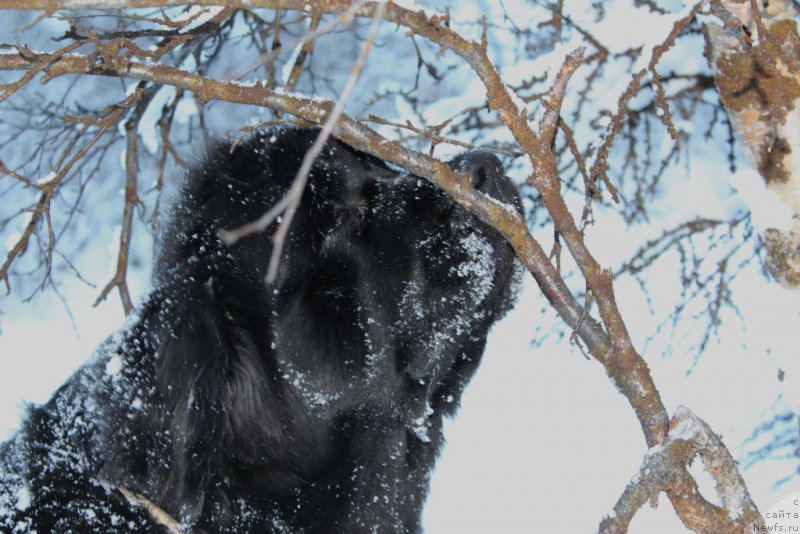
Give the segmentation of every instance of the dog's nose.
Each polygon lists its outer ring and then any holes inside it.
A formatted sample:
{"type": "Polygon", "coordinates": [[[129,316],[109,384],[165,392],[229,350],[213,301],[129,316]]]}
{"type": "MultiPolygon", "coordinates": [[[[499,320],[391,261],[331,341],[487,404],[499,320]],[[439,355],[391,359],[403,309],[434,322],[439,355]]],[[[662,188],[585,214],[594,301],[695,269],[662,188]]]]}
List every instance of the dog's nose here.
{"type": "Polygon", "coordinates": [[[476,151],[459,155],[448,163],[457,172],[469,174],[474,188],[504,203],[511,204],[519,211],[521,211],[521,204],[517,187],[505,176],[503,166],[498,157],[491,153],[482,151],[476,151]]]}
{"type": "Polygon", "coordinates": [[[458,172],[470,174],[472,183],[474,187],[480,190],[487,185],[491,183],[493,177],[499,176],[503,176],[503,166],[499,159],[493,154],[481,151],[477,151],[460,155],[450,162],[451,167],[458,172]]]}

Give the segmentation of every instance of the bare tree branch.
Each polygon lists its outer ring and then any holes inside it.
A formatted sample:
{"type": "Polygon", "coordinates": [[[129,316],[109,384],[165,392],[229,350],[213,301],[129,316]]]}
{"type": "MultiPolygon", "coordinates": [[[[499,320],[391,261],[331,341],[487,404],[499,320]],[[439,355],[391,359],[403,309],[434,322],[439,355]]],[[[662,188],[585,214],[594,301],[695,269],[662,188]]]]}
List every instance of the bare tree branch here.
{"type": "MultiPolygon", "coordinates": [[[[154,95],[154,91],[150,91],[148,95],[140,99],[130,118],[125,122],[126,142],[125,162],[126,176],[124,195],[124,206],[117,265],[115,273],[111,281],[103,288],[95,302],[95,307],[106,299],[111,290],[116,287],[118,289],[125,313],[128,314],[134,309],[127,285],[127,273],[133,227],[133,219],[136,207],[140,202],[137,191],[139,166],[138,159],[138,126],[145,109],[154,95]]],[[[137,90],[144,92],[144,83],[140,83],[137,90]]]]}
{"type": "Polygon", "coordinates": [[[694,512],[681,518],[686,526],[696,532],[707,534],[753,531],[764,522],[751,498],[734,460],[721,441],[708,425],[683,406],[679,406],[671,423],[668,437],[663,443],[650,449],[644,459],[638,474],[628,486],[614,507],[614,515],[604,518],[598,531],[603,534],[624,533],[635,514],[644,504],[657,498],[658,494],[663,491],[680,494],[694,512]],[[701,495],[693,479],[685,476],[684,466],[690,465],[699,454],[705,468],[715,481],[717,492],[722,502],[722,507],[711,504],[701,495]]]}

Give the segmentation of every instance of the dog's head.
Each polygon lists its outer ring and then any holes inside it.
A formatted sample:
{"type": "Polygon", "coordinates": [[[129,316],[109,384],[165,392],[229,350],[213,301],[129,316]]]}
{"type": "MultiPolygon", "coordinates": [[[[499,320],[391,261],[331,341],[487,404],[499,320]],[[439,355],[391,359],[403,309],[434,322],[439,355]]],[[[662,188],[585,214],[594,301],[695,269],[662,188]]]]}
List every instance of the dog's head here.
{"type": "MultiPolygon", "coordinates": [[[[429,181],[389,167],[383,162],[335,140],[329,141],[311,170],[302,198],[285,239],[275,282],[269,285],[264,281],[273,248],[273,237],[281,218],[262,233],[249,235],[226,247],[216,236],[219,229],[231,230],[259,218],[287,194],[307,151],[318,136],[318,129],[279,129],[262,132],[233,150],[224,146],[212,153],[205,167],[195,172],[184,194],[161,264],[161,276],[185,262],[195,261],[211,273],[217,263],[231,266],[252,285],[251,291],[269,293],[272,316],[263,318],[282,375],[295,384],[311,410],[337,409],[344,402],[392,404],[397,397],[392,392],[413,389],[427,402],[452,406],[475,364],[481,353],[487,329],[509,306],[515,272],[513,251],[498,232],[481,222],[429,181]]],[[[477,152],[460,155],[449,164],[456,170],[470,175],[476,188],[497,200],[517,207],[519,201],[515,187],[504,177],[500,161],[491,154],[477,152]]]]}

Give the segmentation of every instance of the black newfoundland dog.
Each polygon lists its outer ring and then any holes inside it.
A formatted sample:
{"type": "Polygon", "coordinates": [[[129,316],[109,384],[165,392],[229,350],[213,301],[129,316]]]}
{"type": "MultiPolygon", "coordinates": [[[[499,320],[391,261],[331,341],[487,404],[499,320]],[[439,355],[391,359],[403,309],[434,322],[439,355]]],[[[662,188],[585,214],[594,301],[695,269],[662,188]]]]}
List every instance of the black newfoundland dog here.
{"type": "MultiPolygon", "coordinates": [[[[193,533],[310,533],[421,532],[420,518],[433,465],[443,443],[441,417],[455,413],[462,391],[479,363],[490,327],[510,307],[517,270],[513,252],[504,239],[427,181],[392,168],[337,141],[330,141],[315,165],[286,240],[275,283],[264,283],[275,227],[226,247],[217,236],[218,229],[232,229],[259,217],[285,194],[318,131],[314,129],[265,130],[231,153],[229,145],[217,147],[188,180],[165,235],[152,290],[128,325],[101,346],[92,361],[80,370],[43,406],[31,408],[21,431],[0,449],[0,530],[5,533],[164,533],[171,519],[193,533]]],[[[496,157],[470,152],[451,161],[453,168],[471,175],[476,188],[497,200],[517,207],[518,198],[496,157]]]]}

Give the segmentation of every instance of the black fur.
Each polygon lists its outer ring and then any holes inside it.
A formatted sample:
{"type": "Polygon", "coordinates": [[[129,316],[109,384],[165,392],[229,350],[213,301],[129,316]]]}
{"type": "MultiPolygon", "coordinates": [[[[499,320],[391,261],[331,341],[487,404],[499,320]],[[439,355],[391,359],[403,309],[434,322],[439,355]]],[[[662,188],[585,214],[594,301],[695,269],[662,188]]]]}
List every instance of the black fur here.
{"type": "MultiPolygon", "coordinates": [[[[226,247],[216,236],[217,229],[233,229],[260,216],[285,194],[318,130],[264,131],[231,153],[228,144],[214,149],[203,166],[191,174],[165,236],[152,291],[125,329],[102,345],[93,361],[77,372],[44,406],[32,408],[20,433],[2,447],[0,458],[0,529],[4,532],[163,532],[147,512],[124,498],[118,487],[143,495],[194,532],[297,533],[418,532],[431,469],[443,443],[441,417],[455,413],[462,391],[480,361],[488,330],[511,304],[516,268],[512,250],[503,238],[422,178],[395,171],[379,160],[331,140],[316,164],[289,232],[274,285],[264,283],[275,227],[226,247]]],[[[476,187],[502,202],[517,204],[517,196],[494,156],[473,152],[450,162],[458,170],[471,173],[476,187]]]]}

